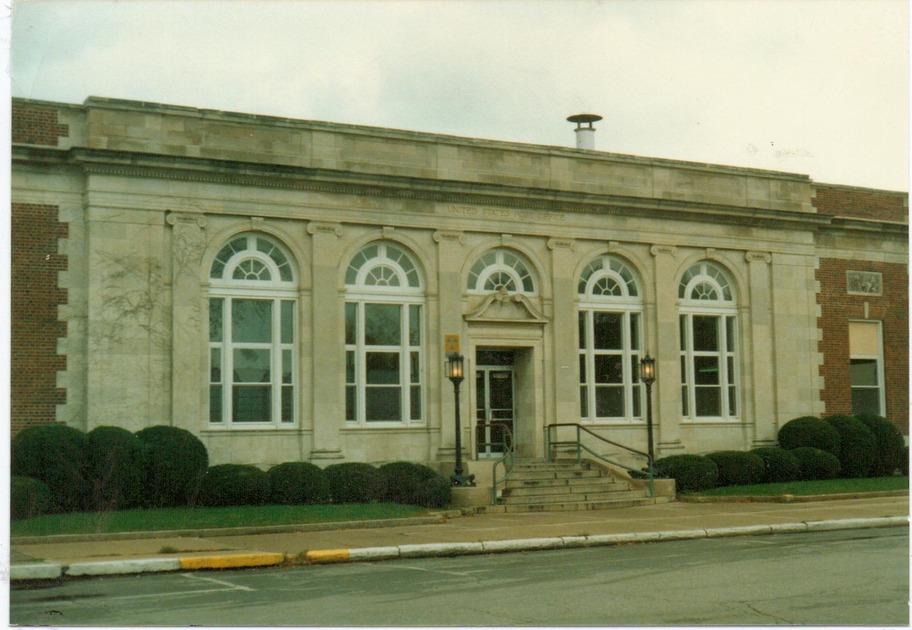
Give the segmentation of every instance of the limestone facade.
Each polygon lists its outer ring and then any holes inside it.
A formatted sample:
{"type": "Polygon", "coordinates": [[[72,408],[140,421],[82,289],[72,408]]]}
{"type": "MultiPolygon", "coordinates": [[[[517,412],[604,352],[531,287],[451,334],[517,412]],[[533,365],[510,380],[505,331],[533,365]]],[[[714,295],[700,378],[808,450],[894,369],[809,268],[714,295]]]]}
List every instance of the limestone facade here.
{"type": "MultiPolygon", "coordinates": [[[[67,393],[48,419],[84,428],[115,424],[133,430],[156,424],[174,424],[201,436],[213,461],[270,465],[287,461],[452,461],[455,449],[453,387],[443,372],[445,335],[457,335],[469,376],[461,388],[463,446],[472,466],[488,466],[478,459],[485,433],[475,425],[500,377],[511,381],[512,429],[520,455],[543,456],[549,423],[578,423],[615,442],[646,450],[645,390],[636,378],[636,362],[648,353],[658,361],[653,397],[656,452],[661,455],[774,445],[778,428],[793,417],[826,414],[822,344],[820,259],[857,259],[907,267],[907,221],[838,217],[816,211],[816,184],[803,175],[383,129],[266,117],[91,97],[82,105],[15,100],[14,123],[35,120],[51,129],[13,137],[13,205],[55,207],[65,235],[52,255],[65,257],[67,265],[52,272],[65,296],[55,308],[66,330],[57,337],[56,389],[67,393]],[[505,363],[510,376],[479,375],[492,356],[505,363]]],[[[892,193],[905,209],[907,195],[892,193]]]]}

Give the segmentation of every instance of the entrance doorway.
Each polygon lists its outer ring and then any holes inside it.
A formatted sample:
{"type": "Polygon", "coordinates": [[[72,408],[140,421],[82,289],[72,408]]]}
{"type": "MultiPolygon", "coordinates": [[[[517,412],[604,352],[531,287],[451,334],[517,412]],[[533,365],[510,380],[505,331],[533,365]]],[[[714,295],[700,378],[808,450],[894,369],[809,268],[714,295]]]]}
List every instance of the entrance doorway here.
{"type": "Polygon", "coordinates": [[[478,457],[494,457],[502,455],[513,443],[513,436],[515,412],[514,399],[514,367],[515,357],[513,351],[480,349],[476,353],[476,450],[478,457]]]}

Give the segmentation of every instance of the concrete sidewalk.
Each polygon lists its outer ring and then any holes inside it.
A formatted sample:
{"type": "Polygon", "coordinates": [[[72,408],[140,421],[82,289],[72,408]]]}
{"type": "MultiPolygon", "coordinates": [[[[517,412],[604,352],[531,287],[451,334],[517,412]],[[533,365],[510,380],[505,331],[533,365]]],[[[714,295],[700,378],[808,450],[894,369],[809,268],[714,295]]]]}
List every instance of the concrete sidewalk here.
{"type": "Polygon", "coordinates": [[[456,510],[427,518],[383,522],[293,526],[242,531],[216,530],[138,534],[12,540],[11,580],[57,579],[63,576],[103,575],[149,572],[324,563],[563,548],[679,539],[876,527],[908,527],[909,497],[905,495],[790,502],[671,503],[609,510],[571,512],[463,515],[456,510]]]}

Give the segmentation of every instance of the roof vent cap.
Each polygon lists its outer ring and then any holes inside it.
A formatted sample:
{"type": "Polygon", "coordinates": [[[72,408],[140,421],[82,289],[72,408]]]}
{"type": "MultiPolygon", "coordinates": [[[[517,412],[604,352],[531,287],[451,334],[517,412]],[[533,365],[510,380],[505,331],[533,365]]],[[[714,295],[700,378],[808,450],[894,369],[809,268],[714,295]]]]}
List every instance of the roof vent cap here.
{"type": "Polygon", "coordinates": [[[592,124],[597,121],[602,120],[602,116],[596,114],[584,113],[568,116],[567,121],[577,124],[575,131],[576,137],[576,145],[578,149],[594,149],[594,139],[595,129],[592,124]]]}

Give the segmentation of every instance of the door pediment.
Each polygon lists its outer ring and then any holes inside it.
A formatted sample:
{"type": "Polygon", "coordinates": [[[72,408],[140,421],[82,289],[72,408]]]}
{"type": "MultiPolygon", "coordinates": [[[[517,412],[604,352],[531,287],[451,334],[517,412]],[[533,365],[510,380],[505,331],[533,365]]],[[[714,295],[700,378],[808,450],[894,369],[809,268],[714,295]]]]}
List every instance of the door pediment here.
{"type": "Polygon", "coordinates": [[[466,321],[475,322],[501,322],[539,324],[547,323],[547,318],[532,303],[527,296],[519,294],[510,294],[501,288],[501,291],[489,295],[480,303],[478,307],[465,316],[466,321]]]}

